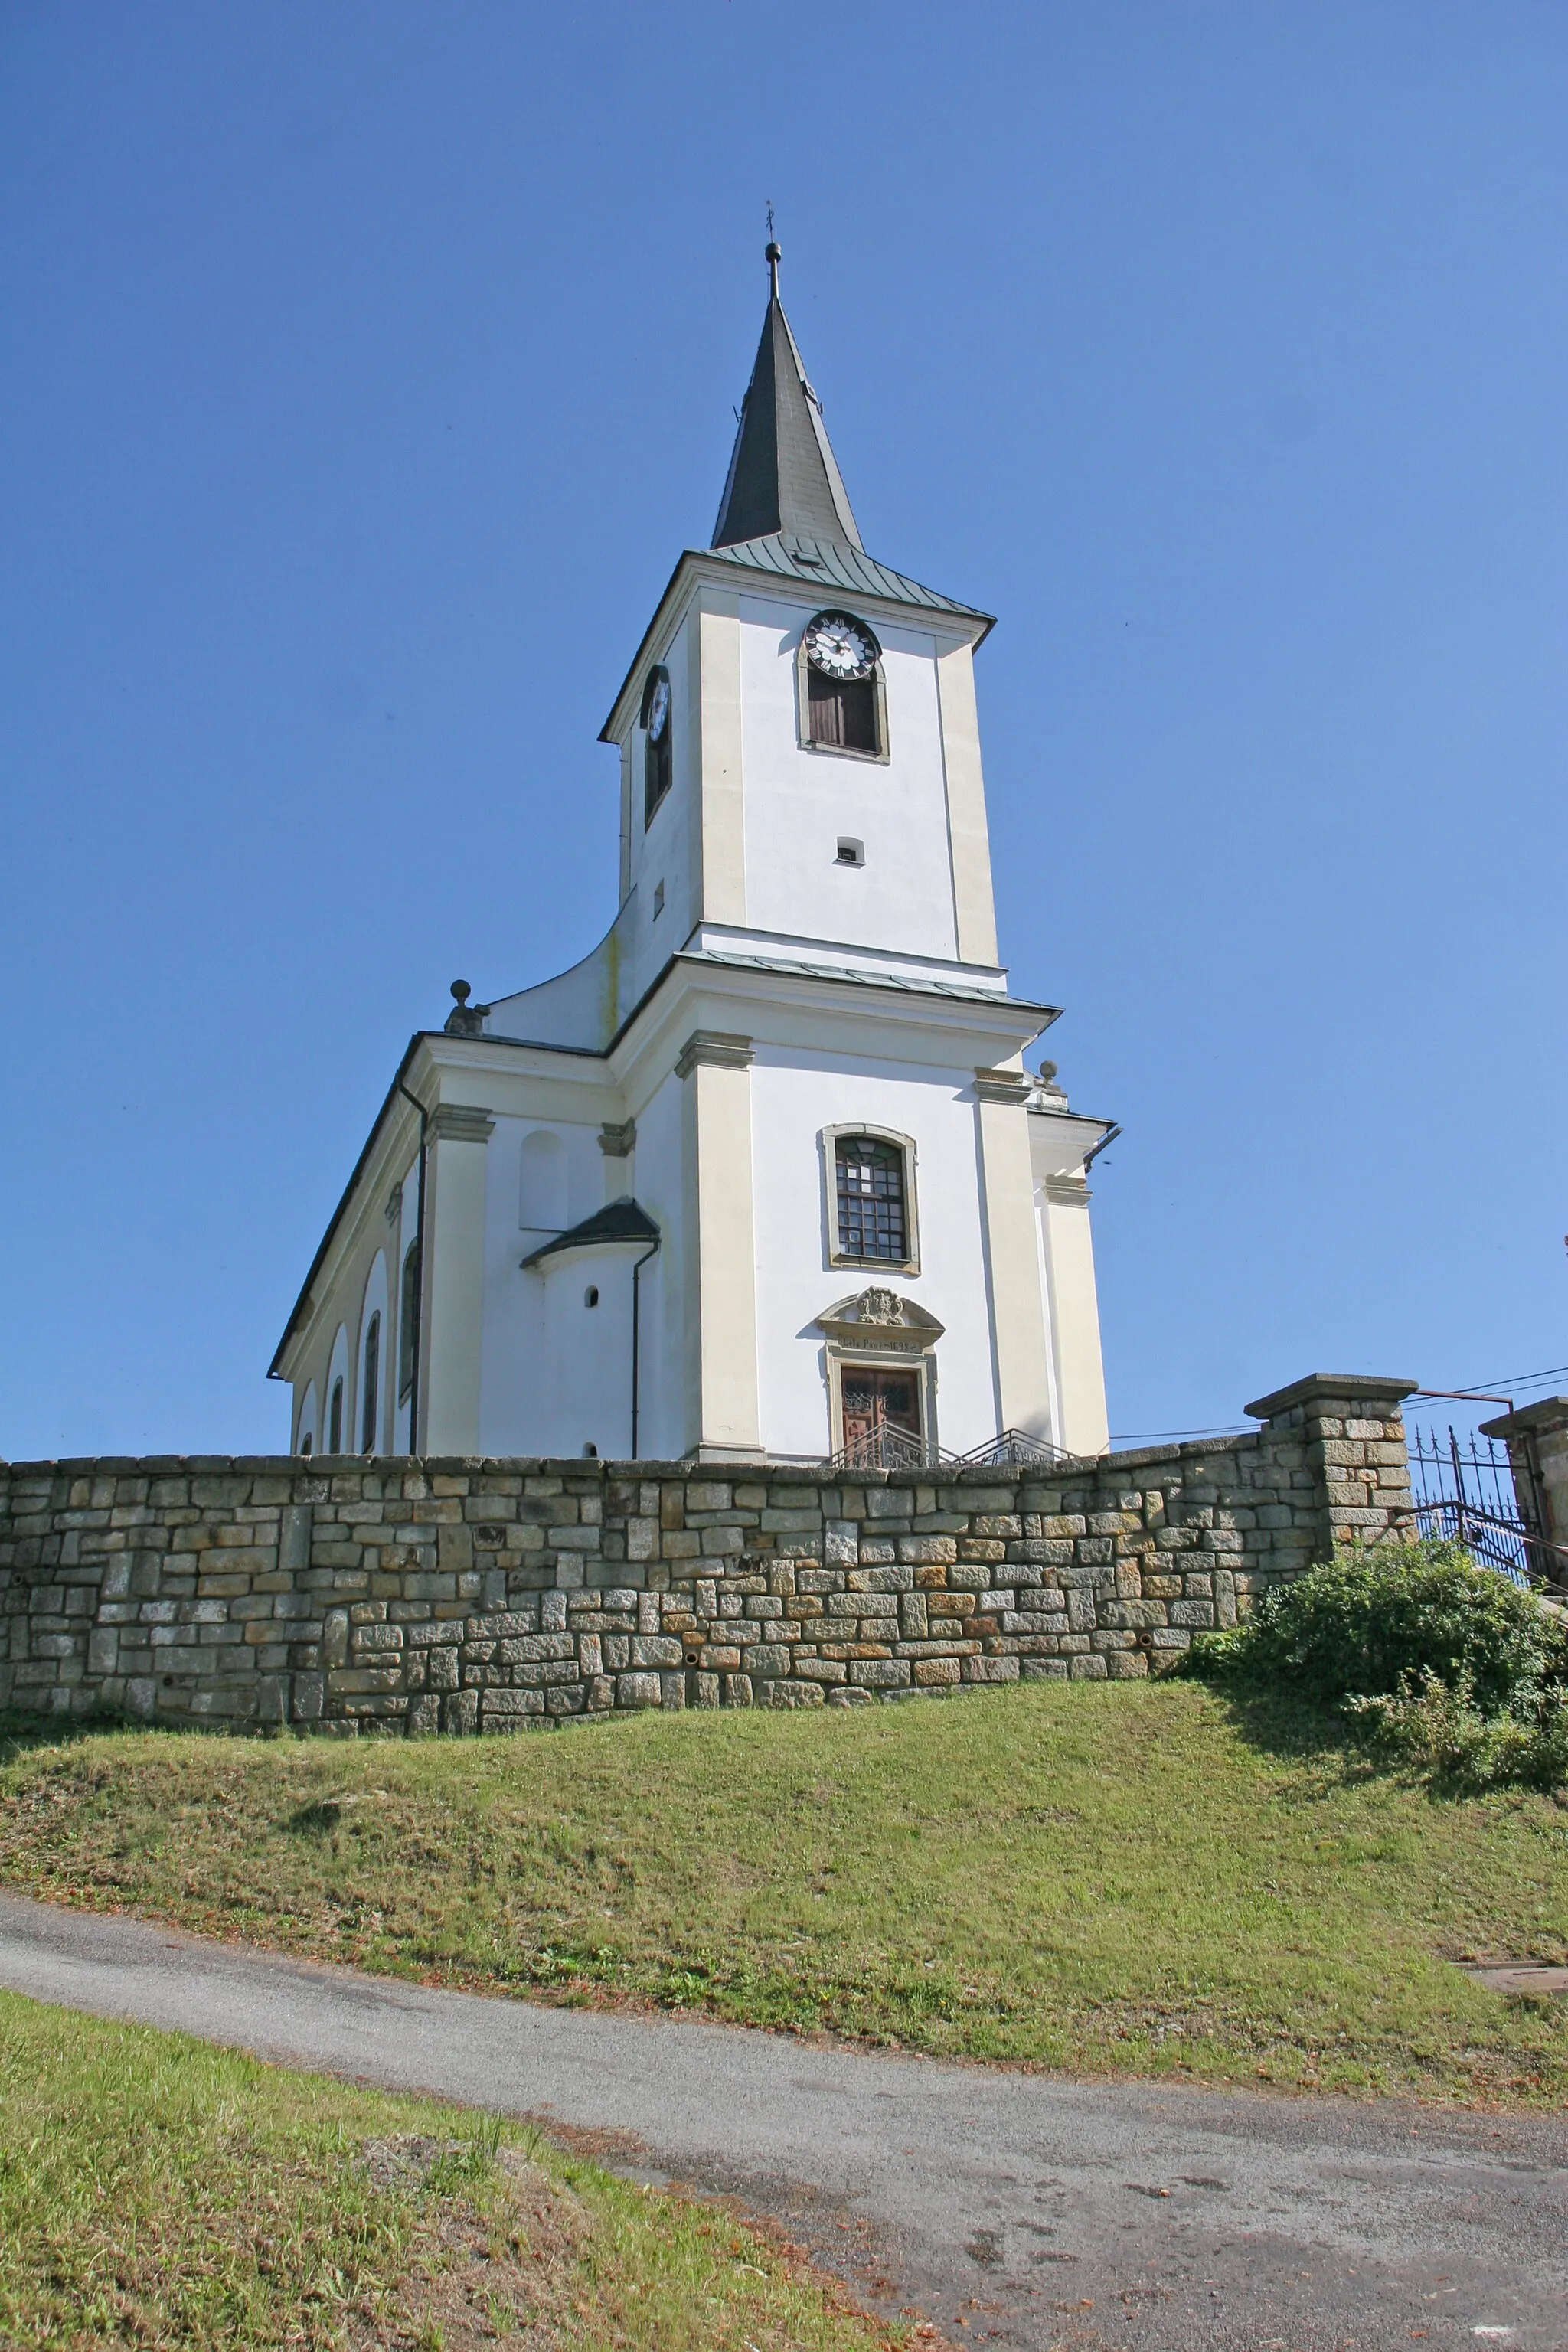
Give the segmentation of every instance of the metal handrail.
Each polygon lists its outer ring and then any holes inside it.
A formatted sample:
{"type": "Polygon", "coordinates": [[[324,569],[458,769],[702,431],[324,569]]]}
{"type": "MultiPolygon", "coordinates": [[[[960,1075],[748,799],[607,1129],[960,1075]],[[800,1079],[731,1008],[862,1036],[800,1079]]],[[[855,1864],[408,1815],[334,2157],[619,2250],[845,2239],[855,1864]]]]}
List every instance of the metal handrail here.
{"type": "Polygon", "coordinates": [[[1079,1459],[1026,1432],[1011,1428],[963,1454],[952,1453],[898,1423],[884,1423],[860,1435],[826,1459],[832,1470],[942,1468],[952,1470],[994,1466],[1048,1466],[1079,1459]]]}

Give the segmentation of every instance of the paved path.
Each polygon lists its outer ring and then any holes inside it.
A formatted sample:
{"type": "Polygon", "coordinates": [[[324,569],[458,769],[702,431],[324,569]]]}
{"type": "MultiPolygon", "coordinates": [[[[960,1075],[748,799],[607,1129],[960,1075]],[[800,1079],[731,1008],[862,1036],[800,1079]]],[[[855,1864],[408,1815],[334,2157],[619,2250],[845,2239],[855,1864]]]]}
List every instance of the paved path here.
{"type": "Polygon", "coordinates": [[[469,2102],[596,2136],[617,2170],[732,2194],[780,2221],[886,2310],[918,2305],[962,2341],[1135,2352],[1343,2352],[1412,2344],[1558,2352],[1568,2347],[1568,2126],[1554,2120],[1475,2118],[1413,2108],[1083,2082],[828,2048],[733,2028],[575,2011],[433,1990],[204,1941],[174,1930],[0,1897],[0,1984],[57,2004],[184,2031],[279,2061],[469,2102]]]}

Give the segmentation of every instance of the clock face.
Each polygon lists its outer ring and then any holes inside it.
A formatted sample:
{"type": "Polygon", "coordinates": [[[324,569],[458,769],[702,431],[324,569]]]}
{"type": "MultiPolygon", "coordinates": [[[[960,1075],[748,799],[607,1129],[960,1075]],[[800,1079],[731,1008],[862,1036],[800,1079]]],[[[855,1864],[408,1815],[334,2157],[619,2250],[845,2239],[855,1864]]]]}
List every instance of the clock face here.
{"type": "Polygon", "coordinates": [[[660,676],[655,682],[648,702],[647,719],[647,731],[650,740],[657,742],[663,737],[668,716],[670,697],[668,679],[660,676]]]}
{"type": "Polygon", "coordinates": [[[810,665],[830,677],[842,681],[861,680],[872,675],[880,650],[867,625],[843,614],[826,613],[817,615],[808,626],[804,642],[810,665]]]}

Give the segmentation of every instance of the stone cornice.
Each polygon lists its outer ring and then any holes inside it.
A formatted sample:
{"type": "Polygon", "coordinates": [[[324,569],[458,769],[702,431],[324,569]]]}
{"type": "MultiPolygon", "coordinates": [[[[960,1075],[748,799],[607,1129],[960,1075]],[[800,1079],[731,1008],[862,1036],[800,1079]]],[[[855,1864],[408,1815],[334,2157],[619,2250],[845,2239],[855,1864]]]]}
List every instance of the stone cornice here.
{"type": "Polygon", "coordinates": [[[486,1144],[494,1129],[495,1122],[489,1110],[481,1107],[442,1103],[431,1114],[430,1124],[432,1132],[438,1140],[486,1144]]]}
{"type": "Polygon", "coordinates": [[[747,1068],[755,1058],[752,1039],[747,1035],[698,1028],[689,1036],[675,1063],[675,1075],[683,1080],[697,1066],[709,1066],[739,1069],[747,1068]]]}
{"type": "Polygon", "coordinates": [[[974,1094],[979,1102],[1003,1103],[1026,1108],[1035,1082],[1025,1073],[992,1068],[975,1068],[973,1076],[974,1094]]]}

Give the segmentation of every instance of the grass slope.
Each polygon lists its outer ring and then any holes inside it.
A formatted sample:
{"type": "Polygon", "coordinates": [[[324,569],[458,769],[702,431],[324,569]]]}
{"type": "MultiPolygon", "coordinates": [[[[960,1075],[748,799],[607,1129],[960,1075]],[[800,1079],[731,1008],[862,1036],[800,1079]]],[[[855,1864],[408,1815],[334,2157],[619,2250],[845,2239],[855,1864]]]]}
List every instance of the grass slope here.
{"type": "Polygon", "coordinates": [[[279,2072],[177,2036],[99,2022],[0,1993],[0,2344],[64,2352],[107,2344],[166,2347],[410,2347],[410,2352],[470,2352],[470,2347],[693,2348],[693,2352],[887,2352],[887,2334],[843,2310],[721,2212],[643,2193],[537,2143],[510,2148],[489,2119],[279,2072]]]}
{"type": "Polygon", "coordinates": [[[1457,1801],[1375,1772],[1329,1727],[1295,1728],[1188,1684],[1031,1686],[950,1704],[802,1716],[757,1712],[658,1717],[510,1741],[332,1743],[118,1732],[15,1750],[0,1770],[0,1879],[61,1901],[129,1908],[299,1951],[440,1981],[590,1999],[630,1997],[763,2024],[836,2030],[932,2052],[1061,2066],[1527,2102],[1559,2100],[1568,2086],[1568,2043],[1560,2011],[1502,1999],[1463,1976],[1455,1958],[1568,1958],[1568,1814],[1552,1799],[1516,1791],[1457,1801]]]}

